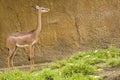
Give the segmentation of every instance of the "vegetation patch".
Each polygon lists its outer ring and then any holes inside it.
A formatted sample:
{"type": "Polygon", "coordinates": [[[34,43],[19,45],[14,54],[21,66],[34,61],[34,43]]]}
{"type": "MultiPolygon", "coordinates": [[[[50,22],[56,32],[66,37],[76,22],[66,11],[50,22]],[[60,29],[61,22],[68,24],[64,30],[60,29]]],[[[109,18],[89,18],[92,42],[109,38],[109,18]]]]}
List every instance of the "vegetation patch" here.
{"type": "Polygon", "coordinates": [[[112,46],[111,45],[108,49],[104,49],[92,50],[85,52],[79,52],[72,56],[68,58],[61,61],[57,61],[53,63],[53,64],[43,68],[42,70],[25,72],[18,70],[13,70],[2,72],[0,75],[0,80],[103,80],[104,76],[96,75],[97,73],[105,68],[109,67],[120,67],[120,49],[112,46]]]}

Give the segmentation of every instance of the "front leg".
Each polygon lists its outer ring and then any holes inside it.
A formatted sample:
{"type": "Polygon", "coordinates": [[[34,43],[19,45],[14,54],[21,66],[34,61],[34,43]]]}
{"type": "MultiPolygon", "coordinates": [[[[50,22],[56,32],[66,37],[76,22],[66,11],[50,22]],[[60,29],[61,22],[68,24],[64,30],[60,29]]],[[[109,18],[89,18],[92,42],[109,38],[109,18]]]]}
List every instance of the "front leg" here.
{"type": "Polygon", "coordinates": [[[31,69],[34,68],[34,46],[32,45],[30,45],[30,67],[31,69]]]}

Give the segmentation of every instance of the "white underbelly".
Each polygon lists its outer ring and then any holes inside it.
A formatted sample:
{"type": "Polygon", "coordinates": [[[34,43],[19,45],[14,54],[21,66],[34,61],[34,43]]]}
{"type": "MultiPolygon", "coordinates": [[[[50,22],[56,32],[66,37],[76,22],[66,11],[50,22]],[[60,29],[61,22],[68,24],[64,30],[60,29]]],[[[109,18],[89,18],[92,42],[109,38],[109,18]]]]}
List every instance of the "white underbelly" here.
{"type": "Polygon", "coordinates": [[[16,44],[17,47],[25,47],[30,46],[28,44],[22,45],[16,44]]]}
{"type": "MultiPolygon", "coordinates": [[[[16,43],[16,46],[19,47],[24,47],[31,46],[29,44],[25,44],[23,45],[16,43]]],[[[35,40],[30,44],[33,45],[36,43],[36,40],[35,40]]]]}

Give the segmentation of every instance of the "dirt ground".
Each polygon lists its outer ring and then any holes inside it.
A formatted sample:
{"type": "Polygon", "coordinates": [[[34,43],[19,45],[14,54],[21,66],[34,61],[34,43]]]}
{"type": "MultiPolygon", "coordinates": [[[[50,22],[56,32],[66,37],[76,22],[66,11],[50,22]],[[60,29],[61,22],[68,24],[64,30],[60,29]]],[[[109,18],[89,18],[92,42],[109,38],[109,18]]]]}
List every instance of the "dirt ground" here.
{"type": "Polygon", "coordinates": [[[103,80],[120,80],[120,67],[114,67],[112,68],[105,68],[101,71],[98,73],[98,75],[103,77],[103,80]]]}

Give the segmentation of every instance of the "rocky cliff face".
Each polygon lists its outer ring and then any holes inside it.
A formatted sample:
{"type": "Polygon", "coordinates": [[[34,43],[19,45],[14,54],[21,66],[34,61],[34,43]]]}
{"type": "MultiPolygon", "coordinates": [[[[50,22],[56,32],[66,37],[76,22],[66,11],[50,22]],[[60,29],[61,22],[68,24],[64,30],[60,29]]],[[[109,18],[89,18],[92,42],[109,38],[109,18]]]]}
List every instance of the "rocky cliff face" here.
{"type": "MultiPolygon", "coordinates": [[[[42,15],[42,31],[40,32],[39,41],[36,45],[35,48],[35,61],[36,63],[41,62],[51,61],[53,60],[60,59],[71,54],[73,52],[80,49],[101,48],[107,48],[109,44],[113,44],[117,46],[118,47],[120,47],[120,1],[118,0],[11,0],[0,0],[0,67],[6,67],[8,52],[5,46],[6,38],[9,34],[14,32],[21,31],[29,31],[35,28],[36,26],[36,11],[32,9],[31,5],[32,6],[37,4],[40,6],[46,7],[51,9],[51,11],[47,13],[42,15]]],[[[19,48],[15,57],[14,61],[15,65],[20,65],[29,64],[28,57],[29,53],[29,49],[27,48],[19,48]]]]}

